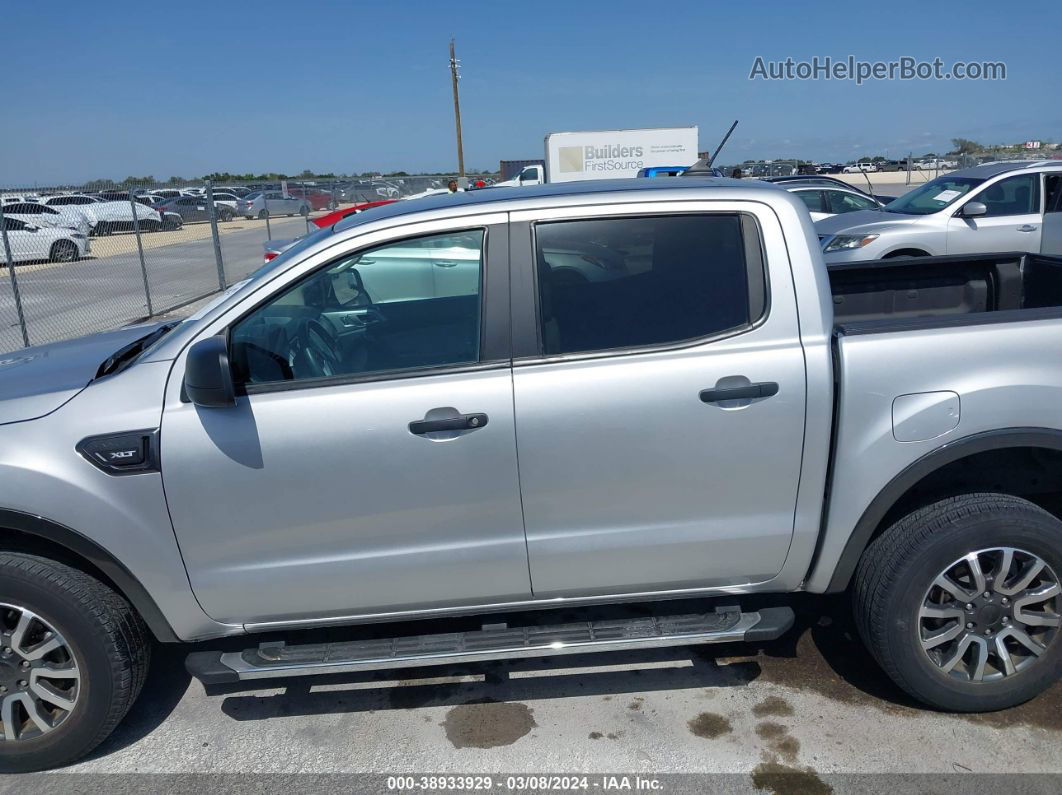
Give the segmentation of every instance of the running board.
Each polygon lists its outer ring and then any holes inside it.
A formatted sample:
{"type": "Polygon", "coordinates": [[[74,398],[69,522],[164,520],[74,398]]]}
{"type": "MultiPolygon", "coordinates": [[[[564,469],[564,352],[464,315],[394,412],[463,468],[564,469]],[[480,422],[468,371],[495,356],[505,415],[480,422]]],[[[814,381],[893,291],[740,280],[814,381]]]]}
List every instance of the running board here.
{"type": "Polygon", "coordinates": [[[486,625],[479,631],[290,646],[282,642],[265,643],[242,652],[195,652],[186,658],[187,671],[206,685],[271,678],[396,669],[487,661],[715,643],[772,640],[791,628],[795,617],[790,607],[771,607],[743,614],[737,607],[722,607],[711,613],[582,622],[559,625],[509,628],[504,625],[486,625]]]}

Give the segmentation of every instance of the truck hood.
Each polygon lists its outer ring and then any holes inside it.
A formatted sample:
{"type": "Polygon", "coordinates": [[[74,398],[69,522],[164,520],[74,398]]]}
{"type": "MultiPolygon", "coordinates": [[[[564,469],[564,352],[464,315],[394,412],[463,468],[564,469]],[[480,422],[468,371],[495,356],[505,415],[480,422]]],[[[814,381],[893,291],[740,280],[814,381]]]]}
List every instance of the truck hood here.
{"type": "Polygon", "coordinates": [[[148,334],[162,324],[149,324],[130,327],[73,340],[23,349],[16,352],[0,355],[0,425],[36,419],[55,411],[83,390],[95,376],[101,363],[120,348],[148,334]]]}
{"type": "Polygon", "coordinates": [[[839,214],[822,219],[814,224],[816,231],[820,236],[842,234],[860,234],[881,233],[892,229],[909,228],[911,224],[917,222],[920,216],[898,214],[874,210],[862,210],[853,212],[839,214]]]}

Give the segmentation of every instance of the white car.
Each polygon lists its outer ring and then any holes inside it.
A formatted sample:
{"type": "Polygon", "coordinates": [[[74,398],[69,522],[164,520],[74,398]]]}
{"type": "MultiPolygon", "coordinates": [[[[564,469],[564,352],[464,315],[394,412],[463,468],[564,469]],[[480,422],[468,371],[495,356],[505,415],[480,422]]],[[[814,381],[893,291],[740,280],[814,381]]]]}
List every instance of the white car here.
{"type": "Polygon", "coordinates": [[[233,194],[217,190],[213,192],[213,198],[215,206],[219,208],[223,206],[232,210],[235,215],[239,198],[233,194]]]}
{"type": "Polygon", "coordinates": [[[842,169],[842,173],[876,172],[879,170],[877,164],[870,162],[862,162],[846,166],[842,169]]]}
{"type": "MultiPolygon", "coordinates": [[[[92,234],[105,235],[117,230],[131,228],[133,223],[133,210],[130,202],[120,201],[102,201],[90,196],[74,194],[47,198],[43,203],[50,207],[77,207],[87,218],[92,228],[92,234]]],[[[157,211],[139,203],[137,213],[137,222],[143,231],[156,231],[162,228],[162,218],[157,211]]]]}
{"type": "Polygon", "coordinates": [[[13,217],[33,225],[72,229],[86,235],[90,233],[92,225],[84,214],[75,206],[67,206],[51,207],[39,202],[26,201],[18,203],[4,204],[4,216],[13,217]]]}
{"type": "Polygon", "coordinates": [[[444,195],[450,192],[448,188],[441,188],[437,189],[430,189],[403,197],[401,200],[405,201],[429,197],[431,196],[444,195]]]}
{"type": "Polygon", "coordinates": [[[875,199],[855,190],[847,190],[839,187],[818,185],[814,186],[788,187],[788,190],[800,198],[807,206],[813,222],[836,215],[854,211],[879,209],[883,205],[875,199]]]}
{"type": "MultiPolygon", "coordinates": [[[[17,262],[48,260],[59,262],[72,262],[88,254],[90,250],[88,236],[77,231],[64,228],[44,227],[29,223],[17,218],[4,216],[3,221],[12,261],[17,262]]],[[[5,261],[8,255],[8,251],[0,251],[5,261]]],[[[0,243],[0,249],[5,248],[0,243]]]]}

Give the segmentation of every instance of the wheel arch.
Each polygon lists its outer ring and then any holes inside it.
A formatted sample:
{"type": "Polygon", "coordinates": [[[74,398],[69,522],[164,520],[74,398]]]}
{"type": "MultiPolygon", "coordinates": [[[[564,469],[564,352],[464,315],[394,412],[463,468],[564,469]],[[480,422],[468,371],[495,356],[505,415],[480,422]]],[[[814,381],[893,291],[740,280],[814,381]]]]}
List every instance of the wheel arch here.
{"type": "Polygon", "coordinates": [[[881,256],[880,259],[885,259],[903,257],[919,257],[934,256],[923,248],[908,246],[899,248],[890,251],[881,256]]]}
{"type": "Polygon", "coordinates": [[[140,615],[155,637],[162,642],[179,642],[178,638],[167,620],[149,593],[131,572],[115,557],[92,540],[72,529],[37,515],[0,508],[0,548],[32,553],[55,558],[98,578],[125,598],[140,615]]]}
{"type": "MultiPolygon", "coordinates": [[[[910,504],[910,498],[918,492],[920,486],[931,482],[954,464],[977,456],[1008,453],[1029,454],[1039,451],[1047,451],[1062,458],[1062,431],[1046,428],[1011,428],[984,432],[965,437],[946,444],[926,454],[909,465],[888,482],[866,508],[848,539],[826,589],[827,594],[846,590],[865,549],[874,538],[887,527],[898,510],[910,504]]],[[[1005,488],[1002,493],[1012,493],[1018,490],[1005,488]]],[[[818,563],[812,566],[813,572],[818,563]]]]}

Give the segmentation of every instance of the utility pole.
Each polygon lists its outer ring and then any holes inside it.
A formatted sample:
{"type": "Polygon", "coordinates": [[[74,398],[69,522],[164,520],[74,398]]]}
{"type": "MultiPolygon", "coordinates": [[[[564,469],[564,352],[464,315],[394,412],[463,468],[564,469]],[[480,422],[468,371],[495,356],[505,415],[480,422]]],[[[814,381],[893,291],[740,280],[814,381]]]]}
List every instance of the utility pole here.
{"type": "Polygon", "coordinates": [[[463,153],[462,131],[459,98],[458,84],[459,78],[459,62],[456,58],[455,53],[455,46],[454,39],[451,39],[449,48],[450,52],[450,66],[452,81],[456,130],[458,164],[459,176],[464,178],[465,172],[463,153]]]}

